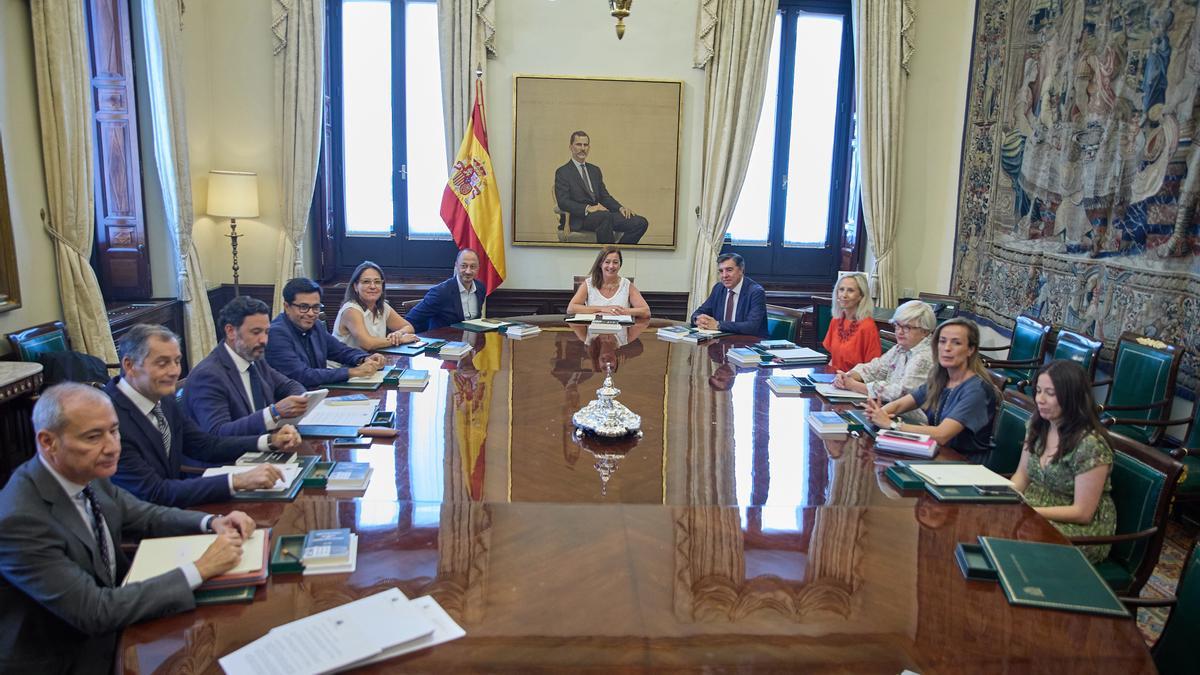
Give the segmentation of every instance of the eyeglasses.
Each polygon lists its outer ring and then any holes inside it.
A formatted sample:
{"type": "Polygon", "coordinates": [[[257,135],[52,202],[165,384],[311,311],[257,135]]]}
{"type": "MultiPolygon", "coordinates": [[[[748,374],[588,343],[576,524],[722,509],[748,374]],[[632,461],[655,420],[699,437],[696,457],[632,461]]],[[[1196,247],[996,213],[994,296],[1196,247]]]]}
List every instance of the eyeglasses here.
{"type": "Polygon", "coordinates": [[[313,305],[307,304],[302,304],[288,303],[301,313],[318,313],[323,310],[324,306],[323,304],[317,304],[313,305]]]}
{"type": "Polygon", "coordinates": [[[383,279],[360,279],[358,283],[367,286],[383,286],[383,279]]]}
{"type": "Polygon", "coordinates": [[[903,332],[909,332],[917,330],[925,330],[919,326],[909,325],[905,324],[893,323],[893,327],[896,333],[903,332]]]}

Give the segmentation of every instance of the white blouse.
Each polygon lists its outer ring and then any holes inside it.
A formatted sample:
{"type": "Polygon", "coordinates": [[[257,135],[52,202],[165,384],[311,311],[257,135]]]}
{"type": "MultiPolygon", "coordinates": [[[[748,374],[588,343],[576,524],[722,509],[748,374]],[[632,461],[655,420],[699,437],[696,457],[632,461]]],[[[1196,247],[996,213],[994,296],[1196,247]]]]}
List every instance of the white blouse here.
{"type": "Polygon", "coordinates": [[[587,306],[617,306],[627,308],[631,307],[629,296],[630,283],[628,279],[621,277],[616,293],[611,298],[607,298],[601,294],[599,290],[593,287],[589,276],[584,282],[588,290],[587,297],[587,306]]]}
{"type": "Polygon", "coordinates": [[[365,311],[357,302],[351,301],[343,304],[340,308],[333,327],[333,335],[340,341],[352,347],[363,349],[356,339],[343,324],[343,318],[347,311],[355,311],[362,316],[364,324],[369,335],[380,338],[387,338],[387,327],[386,323],[389,310],[389,306],[385,301],[383,311],[377,315],[373,312],[365,311]]]}

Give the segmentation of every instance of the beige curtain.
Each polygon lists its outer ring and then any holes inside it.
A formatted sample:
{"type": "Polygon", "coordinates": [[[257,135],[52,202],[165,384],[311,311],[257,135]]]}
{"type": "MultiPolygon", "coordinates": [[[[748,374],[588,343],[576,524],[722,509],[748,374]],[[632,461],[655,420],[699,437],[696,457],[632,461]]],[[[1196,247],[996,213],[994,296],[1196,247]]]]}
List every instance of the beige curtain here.
{"type": "Polygon", "coordinates": [[[699,65],[706,68],[705,109],[701,203],[699,208],[697,240],[693,260],[690,307],[698,306],[706,298],[715,279],[715,253],[719,251],[745,177],[764,96],[767,69],[777,5],[774,0],[717,0],[703,3],[698,19],[697,43],[711,39],[712,55],[705,62],[701,47],[697,46],[699,65]]]}
{"type": "Polygon", "coordinates": [[[118,361],[99,284],[89,262],[94,229],[93,176],[94,160],[91,116],[92,108],[87,30],[82,3],[32,0],[30,4],[34,46],[38,102],[49,214],[44,220],[45,229],[54,241],[62,312],[75,348],[113,364],[118,361]]]}
{"type": "Polygon", "coordinates": [[[897,299],[894,248],[896,223],[898,215],[905,82],[907,65],[912,49],[908,34],[914,16],[908,0],[854,0],[854,22],[859,151],[862,202],[867,234],[875,256],[874,271],[878,281],[878,305],[895,306],[897,299]]]}
{"type": "Polygon", "coordinates": [[[447,167],[452,162],[456,154],[472,110],[476,69],[480,69],[485,77],[487,68],[486,59],[495,57],[495,7],[492,0],[438,0],[439,44],[447,167]]]}
{"type": "Polygon", "coordinates": [[[188,362],[197,365],[215,346],[215,329],[200,261],[192,236],[194,216],[188,153],[183,70],[181,3],[177,0],[143,0],[143,33],[146,45],[148,81],[156,163],[162,188],[168,230],[174,247],[179,300],[183,302],[188,362]]]}
{"type": "Polygon", "coordinates": [[[280,239],[274,303],[276,312],[282,311],[282,300],[279,293],[289,278],[305,275],[302,248],[310,214],[320,153],[323,100],[323,51],[325,28],[324,0],[272,0],[272,30],[274,49],[275,114],[280,123],[281,173],[280,197],[282,230],[280,239]]]}

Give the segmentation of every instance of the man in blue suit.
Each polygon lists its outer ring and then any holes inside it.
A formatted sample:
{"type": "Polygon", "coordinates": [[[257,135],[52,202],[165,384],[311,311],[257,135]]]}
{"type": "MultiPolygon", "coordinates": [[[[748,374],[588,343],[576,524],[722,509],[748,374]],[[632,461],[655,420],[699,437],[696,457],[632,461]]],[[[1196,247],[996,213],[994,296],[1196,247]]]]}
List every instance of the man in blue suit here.
{"type": "Polygon", "coordinates": [[[303,395],[305,389],[303,385],[281,374],[263,360],[269,332],[269,307],[261,301],[247,296],[240,296],[227,303],[220,312],[218,324],[226,339],[190,371],[184,391],[183,404],[186,411],[202,430],[221,436],[260,435],[281,427],[285,418],[300,418],[307,410],[307,400],[303,395]]]}
{"type": "Polygon", "coordinates": [[[472,249],[462,249],[458,255],[455,266],[455,274],[449,279],[430,288],[420,303],[404,315],[413,326],[415,332],[422,332],[447,326],[469,319],[482,317],[487,290],[479,283],[475,283],[479,268],[479,258],[472,249]]]}
{"type": "Polygon", "coordinates": [[[744,259],[737,253],[725,253],[718,256],[717,263],[720,282],[715,285],[705,302],[692,313],[691,322],[697,327],[709,330],[717,330],[730,333],[767,337],[766,299],[764,289],[750,278],[744,276],[744,259]]]}
{"type": "Polygon", "coordinates": [[[267,343],[265,357],[268,364],[281,373],[308,387],[319,387],[326,384],[345,381],[352,377],[367,376],[379,370],[386,362],[382,355],[372,355],[360,349],[348,346],[330,335],[319,315],[322,308],[320,301],[320,286],[309,278],[295,278],[288,281],[281,292],[286,308],[270,323],[270,339],[267,343]],[[333,368],[325,367],[329,359],[340,363],[343,367],[333,368]]]}
{"type": "Polygon", "coordinates": [[[241,474],[215,477],[186,477],[180,472],[186,455],[191,466],[232,464],[242,453],[273,448],[290,449],[299,444],[300,438],[292,426],[286,426],[270,435],[221,438],[201,431],[179,408],[175,401],[175,391],[180,373],[181,354],[177,336],[165,327],[139,323],[121,337],[119,348],[122,375],[111,380],[105,387],[117,413],[121,430],[121,457],[113,482],[143,500],[160,505],[181,507],[229,500],[235,491],[270,488],[283,474],[271,465],[261,465],[241,474]]]}

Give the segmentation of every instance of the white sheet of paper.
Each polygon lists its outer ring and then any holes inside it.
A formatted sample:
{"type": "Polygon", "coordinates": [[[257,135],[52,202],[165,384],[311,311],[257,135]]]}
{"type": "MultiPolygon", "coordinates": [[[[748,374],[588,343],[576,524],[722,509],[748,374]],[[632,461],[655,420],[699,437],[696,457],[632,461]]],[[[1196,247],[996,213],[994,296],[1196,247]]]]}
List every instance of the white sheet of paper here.
{"type": "Polygon", "coordinates": [[[965,464],[929,463],[927,464],[912,464],[908,467],[932,484],[940,486],[1012,486],[1012,481],[980,465],[965,464]]]}
{"type": "Polygon", "coordinates": [[[368,426],[378,407],[378,401],[369,399],[361,401],[323,401],[303,417],[301,423],[307,425],[324,425],[361,427],[368,426]]]}
{"type": "MultiPolygon", "coordinates": [[[[323,402],[328,393],[328,389],[315,389],[317,390],[307,391],[303,394],[307,400],[307,411],[311,412],[323,402]]],[[[286,424],[295,425],[306,416],[283,418],[279,420],[279,426],[286,424]]]]}
{"type": "MultiPolygon", "coordinates": [[[[270,490],[277,491],[284,491],[290,488],[300,474],[300,465],[295,463],[281,464],[272,464],[283,473],[283,480],[277,480],[275,484],[270,490]]],[[[218,476],[243,473],[254,469],[259,465],[229,465],[225,466],[207,468],[201,476],[205,477],[218,476]]]]}
{"type": "Polygon", "coordinates": [[[849,390],[836,388],[832,384],[822,383],[816,383],[815,386],[817,392],[822,395],[827,397],[849,399],[858,399],[865,400],[868,398],[866,394],[863,394],[849,390]]]}
{"type": "Polygon", "coordinates": [[[465,632],[445,611],[432,596],[423,596],[412,600],[411,604],[419,608],[428,620],[432,622],[435,627],[432,633],[407,643],[397,645],[363,661],[343,669],[362,666],[398,656],[446,642],[465,636],[465,632]]]}
{"type": "Polygon", "coordinates": [[[621,315],[609,314],[597,315],[593,314],[593,321],[613,322],[623,324],[632,324],[634,321],[632,316],[628,315],[621,315]]]}
{"type": "MultiPolygon", "coordinates": [[[[188,562],[195,562],[215,540],[218,535],[212,534],[199,534],[176,537],[152,538],[142,540],[123,585],[149,579],[174,569],[188,562]]],[[[242,574],[262,569],[264,565],[263,554],[263,542],[264,530],[257,529],[243,545],[243,557],[239,564],[231,570],[227,574],[242,574]]]]}
{"type": "Polygon", "coordinates": [[[370,635],[362,634],[359,622],[346,621],[333,617],[325,617],[296,627],[295,623],[274,629],[266,635],[219,659],[219,664],[228,675],[313,675],[334,670],[378,654],[380,648],[370,635]]]}
{"type": "Polygon", "coordinates": [[[770,353],[774,356],[783,359],[807,359],[825,361],[827,356],[809,348],[797,347],[798,348],[770,350],[770,353]]]}
{"type": "Polygon", "coordinates": [[[361,384],[367,384],[382,383],[384,379],[392,370],[394,366],[386,366],[369,375],[348,378],[347,382],[361,384]]]}
{"type": "Polygon", "coordinates": [[[592,321],[596,319],[596,314],[592,313],[578,313],[568,319],[571,321],[592,321]]]}

